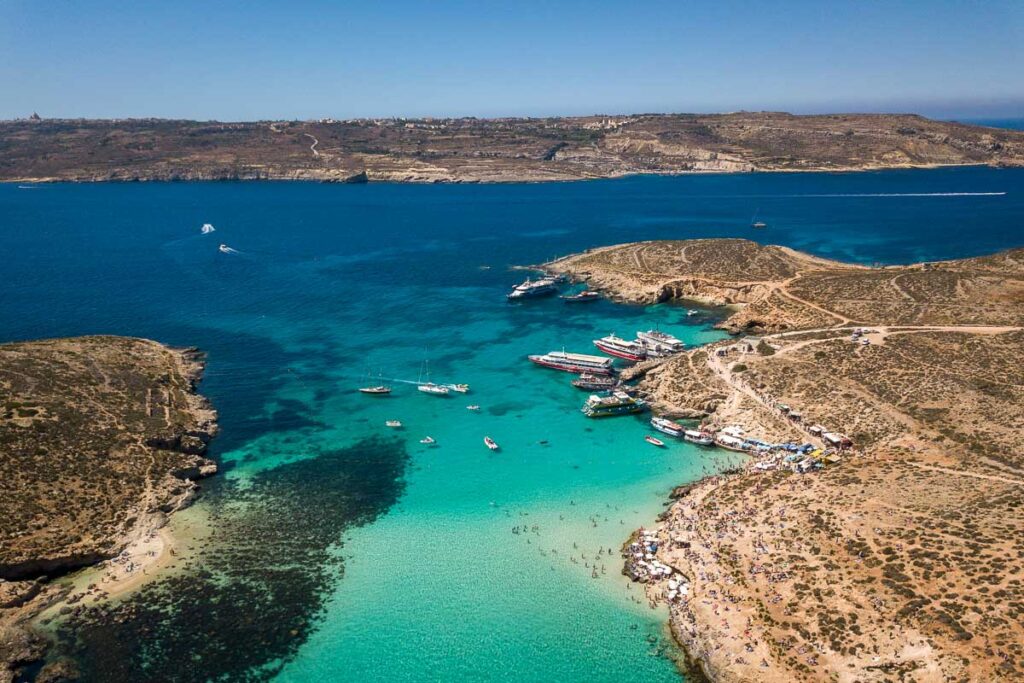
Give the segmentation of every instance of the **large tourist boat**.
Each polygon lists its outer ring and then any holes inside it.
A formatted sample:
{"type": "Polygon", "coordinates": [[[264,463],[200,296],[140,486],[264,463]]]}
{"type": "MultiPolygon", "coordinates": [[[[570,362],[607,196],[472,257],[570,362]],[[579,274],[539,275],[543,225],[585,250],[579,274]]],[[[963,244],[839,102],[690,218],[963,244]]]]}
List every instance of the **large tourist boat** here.
{"type": "Polygon", "coordinates": [[[617,378],[607,375],[600,375],[584,373],[577,379],[572,381],[571,384],[580,389],[590,391],[601,391],[610,390],[618,386],[619,382],[617,378]]]}
{"type": "Polygon", "coordinates": [[[674,437],[682,437],[684,433],[685,429],[682,425],[663,417],[652,417],[650,423],[653,428],[659,431],[674,437]]]}
{"type": "Polygon", "coordinates": [[[602,375],[611,375],[614,371],[611,359],[605,357],[583,354],[571,353],[563,351],[552,351],[546,354],[527,356],[530,361],[541,366],[578,374],[584,373],[602,375]]]}
{"type": "Polygon", "coordinates": [[[507,297],[509,301],[531,298],[535,298],[554,294],[557,290],[557,281],[552,278],[544,277],[536,280],[532,280],[528,278],[522,283],[514,287],[507,297]]]}
{"type": "Polygon", "coordinates": [[[581,410],[588,417],[594,418],[630,414],[641,412],[646,409],[646,404],[642,399],[634,397],[622,391],[614,391],[606,395],[593,395],[589,397],[581,410]]]}
{"type": "Polygon", "coordinates": [[[649,355],[667,355],[680,352],[685,349],[685,344],[675,336],[656,330],[637,331],[637,339],[647,350],[649,355]]]}
{"type": "Polygon", "coordinates": [[[647,356],[647,352],[643,345],[636,341],[631,341],[623,339],[612,334],[605,337],[593,341],[594,345],[604,353],[631,361],[639,361],[644,360],[647,356]]]}

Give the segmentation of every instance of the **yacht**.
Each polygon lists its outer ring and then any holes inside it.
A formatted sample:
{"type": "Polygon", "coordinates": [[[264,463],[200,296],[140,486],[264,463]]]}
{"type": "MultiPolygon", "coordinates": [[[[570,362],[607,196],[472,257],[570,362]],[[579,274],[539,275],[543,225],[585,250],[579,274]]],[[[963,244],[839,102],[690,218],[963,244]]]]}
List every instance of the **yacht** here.
{"type": "Polygon", "coordinates": [[[535,280],[531,280],[528,278],[522,283],[514,287],[511,292],[507,295],[507,299],[511,301],[530,298],[535,298],[554,294],[557,290],[557,283],[555,279],[546,277],[535,280]]]}

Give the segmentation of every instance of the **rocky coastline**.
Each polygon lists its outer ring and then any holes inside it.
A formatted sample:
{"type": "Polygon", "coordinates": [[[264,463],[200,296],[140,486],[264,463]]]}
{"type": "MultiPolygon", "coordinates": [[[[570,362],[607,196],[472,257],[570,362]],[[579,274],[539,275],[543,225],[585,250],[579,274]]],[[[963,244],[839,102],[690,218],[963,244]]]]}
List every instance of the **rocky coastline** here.
{"type": "MultiPolygon", "coordinates": [[[[164,528],[172,514],[188,505],[198,493],[200,480],[216,473],[217,465],[206,457],[207,445],[217,432],[216,412],[196,390],[204,369],[204,355],[195,348],[175,349],[148,340],[101,336],[0,344],[0,435],[7,449],[0,515],[0,673],[0,681],[13,681],[23,667],[38,661],[47,653],[47,639],[33,622],[42,612],[60,617],[78,610],[87,594],[93,602],[123,594],[158,574],[145,572],[159,565],[174,543],[164,528]],[[85,593],[73,585],[76,571],[96,566],[95,582],[85,593]]],[[[35,680],[73,680],[73,665],[65,661],[46,664],[35,680]]]]}
{"type": "Polygon", "coordinates": [[[698,300],[733,307],[721,327],[744,337],[718,342],[639,369],[640,387],[659,414],[700,419],[711,428],[728,425],[769,441],[814,441],[823,427],[851,436],[854,447],[821,469],[801,474],[777,458],[750,457],[742,466],[673,491],[670,506],[654,528],[641,530],[642,548],[624,548],[625,572],[644,582],[649,599],[669,605],[671,631],[700,675],[715,681],[881,681],[1016,680],[1024,647],[1020,629],[1023,615],[1016,607],[1023,575],[1012,561],[1022,551],[1024,464],[1013,454],[1024,403],[1024,375],[999,369],[1002,359],[1024,353],[1024,251],[1018,249],[975,259],[879,268],[853,266],[742,240],[691,240],[629,244],[597,249],[545,264],[545,270],[583,280],[609,297],[637,303],[698,300]]]}

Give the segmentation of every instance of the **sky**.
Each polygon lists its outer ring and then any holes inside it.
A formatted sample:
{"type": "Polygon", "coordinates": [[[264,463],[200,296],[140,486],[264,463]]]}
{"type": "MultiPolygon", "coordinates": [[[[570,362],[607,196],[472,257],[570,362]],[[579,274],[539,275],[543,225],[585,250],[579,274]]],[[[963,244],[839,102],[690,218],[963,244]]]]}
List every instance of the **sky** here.
{"type": "Polygon", "coordinates": [[[175,0],[171,1],[0,0],[0,118],[26,117],[34,111],[45,117],[156,117],[228,120],[448,116],[531,116],[618,113],[769,110],[797,112],[878,111],[915,112],[942,118],[1024,117],[1024,1],[911,1],[831,0],[779,2],[597,0],[376,2],[175,0]]]}

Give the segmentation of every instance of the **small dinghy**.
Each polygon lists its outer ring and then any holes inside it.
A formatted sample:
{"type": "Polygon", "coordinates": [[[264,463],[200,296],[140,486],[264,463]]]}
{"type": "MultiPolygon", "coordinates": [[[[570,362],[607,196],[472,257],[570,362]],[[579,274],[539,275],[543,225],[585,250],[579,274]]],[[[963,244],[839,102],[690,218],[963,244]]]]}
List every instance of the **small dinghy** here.
{"type": "Polygon", "coordinates": [[[662,441],[652,436],[648,435],[644,437],[646,442],[657,447],[663,447],[666,445],[662,441]]]}
{"type": "Polygon", "coordinates": [[[419,442],[422,444],[428,445],[432,445],[436,443],[436,440],[429,436],[427,436],[422,439],[419,442]]]}
{"type": "Polygon", "coordinates": [[[402,428],[402,422],[398,420],[387,420],[385,423],[387,427],[392,428],[402,428]]]}
{"type": "Polygon", "coordinates": [[[473,404],[475,405],[469,405],[467,406],[467,410],[474,411],[479,411],[481,406],[473,404]]]}
{"type": "Polygon", "coordinates": [[[459,384],[453,384],[445,385],[449,390],[454,391],[460,393],[468,393],[470,389],[468,384],[461,383],[459,384]]]}
{"type": "Polygon", "coordinates": [[[483,440],[488,449],[495,451],[500,450],[498,445],[490,436],[485,436],[483,440]]]}

